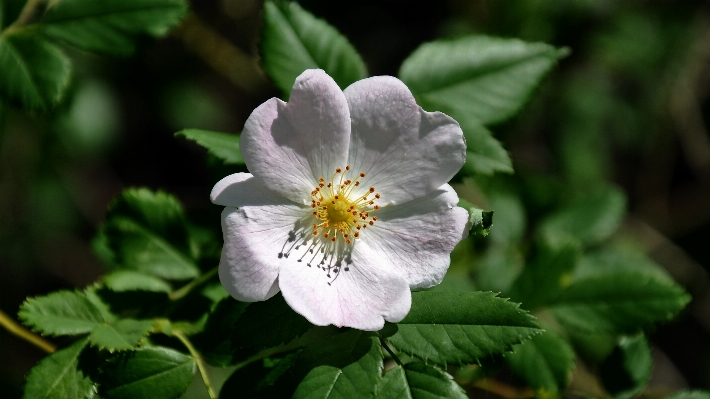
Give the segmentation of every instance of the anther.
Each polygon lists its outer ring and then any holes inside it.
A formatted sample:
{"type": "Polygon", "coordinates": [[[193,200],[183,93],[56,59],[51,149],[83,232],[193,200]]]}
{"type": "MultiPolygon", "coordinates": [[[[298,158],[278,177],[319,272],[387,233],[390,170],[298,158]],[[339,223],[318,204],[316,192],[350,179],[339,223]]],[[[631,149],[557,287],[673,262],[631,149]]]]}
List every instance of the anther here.
{"type": "Polygon", "coordinates": [[[360,172],[359,176],[362,178],[363,178],[367,175],[363,172],[360,172]]]}

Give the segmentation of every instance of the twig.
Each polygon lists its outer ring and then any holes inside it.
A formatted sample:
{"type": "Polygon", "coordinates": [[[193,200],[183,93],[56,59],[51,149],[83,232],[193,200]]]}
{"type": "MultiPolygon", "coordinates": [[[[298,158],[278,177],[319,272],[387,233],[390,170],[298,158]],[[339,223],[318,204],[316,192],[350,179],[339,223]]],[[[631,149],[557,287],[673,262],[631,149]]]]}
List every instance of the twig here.
{"type": "Polygon", "coordinates": [[[208,272],[196,278],[189,283],[177,290],[170,293],[168,296],[171,301],[176,301],[183,298],[188,294],[196,287],[204,283],[213,277],[218,271],[218,266],[208,272]]]}
{"type": "Polygon", "coordinates": [[[44,3],[44,0],[28,0],[25,4],[20,13],[17,19],[4,30],[2,34],[6,34],[16,30],[26,25],[33,20],[37,12],[37,7],[44,3]]]}
{"type": "Polygon", "coordinates": [[[534,393],[532,389],[528,388],[518,388],[512,387],[491,378],[483,378],[476,381],[472,384],[475,387],[492,393],[505,398],[512,399],[525,399],[534,397],[534,393]]]}
{"type": "Polygon", "coordinates": [[[386,339],[378,334],[379,338],[380,338],[381,344],[399,366],[402,366],[402,363],[395,353],[391,350],[386,339]]]}
{"type": "Polygon", "coordinates": [[[56,346],[38,335],[23,327],[0,310],[0,323],[7,331],[30,343],[48,353],[52,353],[56,350],[56,346]]]}
{"type": "Polygon", "coordinates": [[[172,334],[176,337],[183,343],[190,353],[195,360],[197,366],[200,373],[209,396],[212,399],[216,399],[216,396],[209,380],[208,374],[207,374],[204,363],[198,351],[194,347],[186,336],[180,331],[173,331],[172,334]]]}
{"type": "Polygon", "coordinates": [[[256,57],[246,53],[234,45],[194,14],[190,13],[181,24],[173,33],[177,37],[182,40],[186,47],[201,58],[214,70],[228,79],[237,86],[249,92],[256,93],[263,91],[270,86],[258,67],[256,57]]]}

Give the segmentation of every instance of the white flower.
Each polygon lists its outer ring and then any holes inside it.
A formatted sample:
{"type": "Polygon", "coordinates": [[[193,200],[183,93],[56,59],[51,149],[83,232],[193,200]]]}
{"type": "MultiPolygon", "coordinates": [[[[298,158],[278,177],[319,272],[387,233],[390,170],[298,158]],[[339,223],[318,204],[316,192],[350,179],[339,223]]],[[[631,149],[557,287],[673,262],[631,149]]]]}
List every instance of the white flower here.
{"type": "Polygon", "coordinates": [[[404,318],[411,307],[411,288],[431,287],[441,282],[449,266],[451,249],[466,235],[467,211],[456,206],[459,198],[447,182],[465,162],[465,143],[459,124],[444,113],[422,111],[405,85],[395,77],[381,76],[360,80],[341,92],[334,80],[321,70],[307,70],[297,78],[287,104],[274,97],[254,110],[245,125],[241,138],[241,150],[250,173],[231,174],[216,184],[211,193],[212,202],[226,207],[222,214],[224,243],[219,271],[222,284],[233,297],[242,301],[263,301],[281,291],[288,304],[313,324],[345,326],[366,330],[380,330],[386,321],[397,322],[404,318]]]}

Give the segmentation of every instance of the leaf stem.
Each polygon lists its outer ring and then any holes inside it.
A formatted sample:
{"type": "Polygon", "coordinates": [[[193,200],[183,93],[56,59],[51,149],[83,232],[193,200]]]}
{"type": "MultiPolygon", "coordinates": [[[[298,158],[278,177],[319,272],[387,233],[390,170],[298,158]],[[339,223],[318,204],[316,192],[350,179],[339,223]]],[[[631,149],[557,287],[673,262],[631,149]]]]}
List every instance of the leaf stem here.
{"type": "Polygon", "coordinates": [[[196,278],[189,283],[177,290],[170,293],[167,297],[172,301],[176,301],[183,298],[188,294],[196,287],[204,283],[214,276],[218,271],[218,267],[215,268],[204,274],[196,278]]]}
{"type": "Polygon", "coordinates": [[[20,13],[17,19],[5,29],[2,33],[6,34],[18,29],[28,24],[34,18],[37,13],[37,7],[46,1],[44,0],[28,0],[25,4],[20,13]]]}
{"type": "Polygon", "coordinates": [[[183,343],[190,353],[195,360],[197,366],[200,373],[209,396],[212,399],[216,399],[216,396],[212,387],[203,361],[198,351],[194,347],[186,336],[180,331],[176,330],[171,333],[176,337],[183,343]]]}
{"type": "Polygon", "coordinates": [[[41,349],[47,353],[53,353],[56,349],[55,345],[38,335],[23,327],[0,310],[0,323],[7,331],[30,343],[41,349]]]}
{"type": "Polygon", "coordinates": [[[388,343],[386,339],[378,334],[379,338],[380,338],[381,344],[399,366],[403,365],[401,361],[397,356],[390,348],[388,343]]]}

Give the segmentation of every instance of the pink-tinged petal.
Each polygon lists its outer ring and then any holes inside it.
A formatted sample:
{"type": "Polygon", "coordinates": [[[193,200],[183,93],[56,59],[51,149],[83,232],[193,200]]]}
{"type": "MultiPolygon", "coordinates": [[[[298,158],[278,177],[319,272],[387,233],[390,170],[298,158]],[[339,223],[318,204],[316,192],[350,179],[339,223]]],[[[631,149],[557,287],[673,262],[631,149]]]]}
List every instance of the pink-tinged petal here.
{"type": "Polygon", "coordinates": [[[224,178],[215,184],[210,195],[210,199],[214,204],[233,207],[253,206],[264,205],[275,205],[289,203],[280,195],[268,189],[257,179],[248,173],[235,173],[224,178]]]}
{"type": "Polygon", "coordinates": [[[294,310],[316,325],[334,325],[340,327],[350,327],[370,331],[377,331],[383,327],[385,321],[396,322],[401,321],[409,311],[411,304],[411,293],[407,284],[402,277],[388,270],[388,266],[379,262],[377,255],[364,245],[355,245],[352,255],[352,262],[346,268],[342,266],[338,273],[331,271],[329,277],[327,272],[313,265],[299,264],[289,264],[282,267],[279,278],[279,284],[285,300],[294,310]]]}
{"type": "Polygon", "coordinates": [[[310,192],[316,185],[320,177],[329,178],[338,166],[344,168],[347,157],[348,145],[350,138],[350,117],[345,96],[336,83],[323,70],[307,70],[297,78],[287,104],[273,97],[257,108],[248,119],[241,136],[241,150],[249,171],[261,181],[266,187],[296,202],[305,204],[310,202],[310,192]]]}
{"type": "Polygon", "coordinates": [[[226,290],[235,298],[242,301],[260,301],[268,299],[279,291],[277,279],[283,256],[282,249],[289,243],[294,227],[302,217],[310,212],[309,208],[295,204],[281,197],[272,197],[272,204],[254,205],[243,205],[239,208],[226,207],[222,214],[222,226],[224,242],[219,270],[220,281],[226,290]],[[281,204],[275,204],[277,198],[281,198],[281,204]]]}
{"type": "Polygon", "coordinates": [[[360,241],[355,244],[365,243],[382,257],[382,262],[402,276],[412,288],[427,288],[440,283],[450,264],[450,254],[457,243],[468,235],[468,212],[463,208],[457,207],[458,197],[454,190],[446,183],[438,189],[421,198],[398,205],[387,206],[374,213],[378,218],[374,225],[366,229],[361,235],[360,241]]]}
{"type": "Polygon", "coordinates": [[[465,162],[466,146],[461,129],[456,121],[444,114],[437,112],[426,112],[419,107],[408,88],[398,79],[387,76],[379,76],[358,81],[349,86],[344,92],[348,102],[352,124],[348,161],[355,172],[366,172],[367,177],[362,182],[364,187],[374,186],[383,197],[378,204],[400,204],[430,193],[449,181],[465,162]]]}

